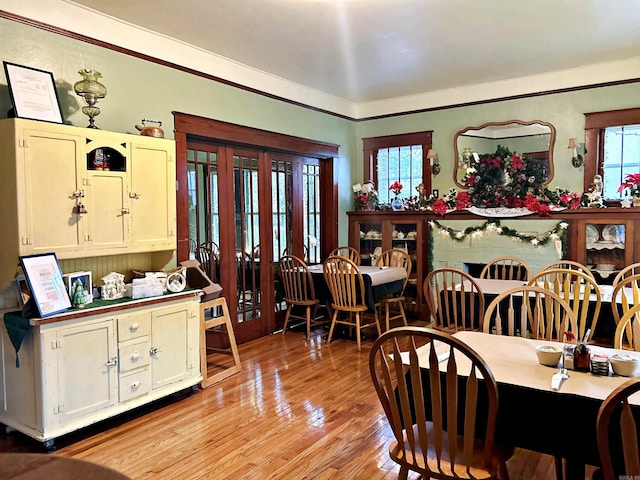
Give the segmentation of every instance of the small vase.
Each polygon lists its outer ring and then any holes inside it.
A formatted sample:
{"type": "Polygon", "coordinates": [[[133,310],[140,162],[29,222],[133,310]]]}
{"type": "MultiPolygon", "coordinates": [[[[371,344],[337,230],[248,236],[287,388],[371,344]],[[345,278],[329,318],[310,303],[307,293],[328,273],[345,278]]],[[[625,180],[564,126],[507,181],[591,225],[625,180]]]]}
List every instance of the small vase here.
{"type": "Polygon", "coordinates": [[[632,202],[634,207],[640,207],[640,197],[634,195],[632,198],[632,202]]]}
{"type": "Polygon", "coordinates": [[[391,204],[392,210],[396,211],[400,211],[403,210],[403,202],[397,195],[391,202],[391,204]]]}

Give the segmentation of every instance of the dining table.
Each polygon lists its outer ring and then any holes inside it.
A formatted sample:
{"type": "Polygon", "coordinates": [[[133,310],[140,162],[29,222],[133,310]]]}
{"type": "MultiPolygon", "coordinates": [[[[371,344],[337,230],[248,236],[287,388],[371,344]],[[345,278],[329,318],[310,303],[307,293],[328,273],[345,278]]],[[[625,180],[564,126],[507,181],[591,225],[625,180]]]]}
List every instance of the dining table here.
{"type": "MultiPolygon", "coordinates": [[[[362,274],[365,291],[365,296],[364,303],[371,312],[375,309],[375,304],[384,298],[401,293],[407,273],[405,269],[401,267],[377,266],[358,266],[358,271],[362,274]]],[[[327,285],[324,279],[323,264],[316,264],[308,267],[312,275],[316,297],[322,301],[331,302],[331,294],[327,285]]]]}
{"type": "MultiPolygon", "coordinates": [[[[584,479],[585,465],[600,466],[600,459],[597,446],[596,421],[599,409],[604,399],[615,389],[630,379],[615,375],[610,370],[608,375],[597,375],[587,372],[569,370],[567,379],[563,381],[558,392],[551,388],[552,375],[558,372],[558,368],[545,366],[537,363],[536,346],[555,342],[511,336],[493,335],[481,332],[459,331],[453,335],[474,350],[486,363],[493,374],[498,385],[499,401],[496,430],[496,443],[527,449],[567,459],[567,480],[584,479]]],[[[426,345],[418,348],[418,356],[425,386],[429,373],[428,354],[430,346],[426,345]]],[[[441,343],[435,345],[442,371],[445,367],[449,355],[448,346],[441,343]]],[[[640,422],[640,394],[629,398],[636,421],[640,422]]],[[[592,355],[609,355],[621,351],[606,347],[590,346],[592,355]]],[[[459,376],[464,376],[469,369],[468,359],[456,355],[459,376]]]]}
{"type": "MultiPolygon", "coordinates": [[[[613,307],[612,302],[622,303],[622,292],[619,292],[616,300],[612,299],[614,287],[610,285],[598,285],[600,293],[601,307],[598,320],[593,337],[600,343],[613,345],[613,337],[616,326],[612,309],[613,307]]],[[[485,309],[493,299],[504,292],[529,283],[518,280],[484,279],[474,278],[474,280],[481,290],[485,299],[485,309]]],[[[594,308],[597,294],[591,293],[589,298],[590,302],[590,309],[594,308]]],[[[628,298],[633,298],[633,293],[631,288],[625,288],[628,298]]],[[[463,281],[465,288],[469,288],[471,282],[463,281]]],[[[589,314],[589,319],[593,316],[589,314]]],[[[455,288],[460,289],[459,285],[455,288]]]]}

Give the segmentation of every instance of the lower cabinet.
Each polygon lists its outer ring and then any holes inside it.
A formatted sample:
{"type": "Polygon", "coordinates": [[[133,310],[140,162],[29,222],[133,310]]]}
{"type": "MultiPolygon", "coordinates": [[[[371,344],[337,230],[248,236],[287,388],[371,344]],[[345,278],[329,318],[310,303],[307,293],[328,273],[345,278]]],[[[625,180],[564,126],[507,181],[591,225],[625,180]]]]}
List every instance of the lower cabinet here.
{"type": "Polygon", "coordinates": [[[54,317],[57,321],[33,326],[23,341],[18,355],[20,365],[16,367],[16,354],[6,329],[2,328],[3,405],[0,411],[0,422],[43,442],[48,447],[52,447],[55,438],[165,396],[198,384],[202,379],[199,368],[199,296],[190,296],[176,300],[169,300],[158,305],[133,307],[107,313],[95,313],[67,320],[64,314],[54,317]]]}

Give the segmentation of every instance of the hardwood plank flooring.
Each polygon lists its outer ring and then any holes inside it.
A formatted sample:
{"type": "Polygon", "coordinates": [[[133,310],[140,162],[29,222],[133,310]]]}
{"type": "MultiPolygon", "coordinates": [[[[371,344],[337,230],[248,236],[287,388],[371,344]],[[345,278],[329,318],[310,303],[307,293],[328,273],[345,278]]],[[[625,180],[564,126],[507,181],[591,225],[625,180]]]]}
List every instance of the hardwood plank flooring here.
{"type": "MultiPolygon", "coordinates": [[[[239,373],[196,393],[185,392],[56,440],[57,449],[52,455],[83,459],[113,468],[136,480],[249,479],[352,479],[385,480],[398,478],[398,467],[389,459],[387,451],[392,435],[370,380],[368,369],[368,353],[372,342],[364,341],[362,352],[358,353],[354,342],[335,340],[329,346],[321,340],[326,331],[319,328],[308,343],[303,334],[295,331],[270,336],[239,346],[242,369],[239,373]]],[[[520,449],[508,462],[511,479],[555,479],[553,458],[520,449]]],[[[43,452],[43,446],[23,435],[13,432],[0,434],[0,451],[43,452]]]]}

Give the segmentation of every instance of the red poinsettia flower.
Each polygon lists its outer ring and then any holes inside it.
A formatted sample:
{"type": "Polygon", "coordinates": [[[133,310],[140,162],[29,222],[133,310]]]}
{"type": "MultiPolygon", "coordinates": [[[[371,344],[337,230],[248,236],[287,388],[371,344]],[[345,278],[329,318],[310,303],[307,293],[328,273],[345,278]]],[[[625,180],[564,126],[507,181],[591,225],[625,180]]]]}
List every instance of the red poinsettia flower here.
{"type": "Polygon", "coordinates": [[[523,168],[524,167],[524,163],[520,157],[519,155],[513,154],[511,160],[511,167],[513,171],[518,170],[523,168]]]}
{"type": "Polygon", "coordinates": [[[396,180],[390,185],[389,190],[389,191],[393,191],[395,195],[399,195],[403,187],[403,185],[398,181],[400,180],[396,180]]]}
{"type": "Polygon", "coordinates": [[[443,199],[437,199],[432,205],[431,207],[434,212],[435,213],[439,215],[443,216],[445,215],[447,210],[447,206],[443,199]]]}
{"type": "Polygon", "coordinates": [[[470,199],[468,192],[459,192],[456,197],[456,202],[455,209],[458,210],[462,210],[472,205],[470,199]]]}

